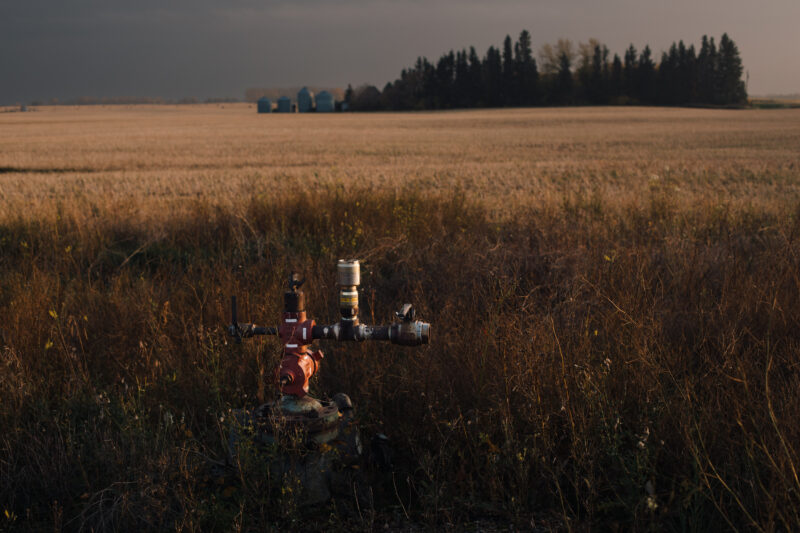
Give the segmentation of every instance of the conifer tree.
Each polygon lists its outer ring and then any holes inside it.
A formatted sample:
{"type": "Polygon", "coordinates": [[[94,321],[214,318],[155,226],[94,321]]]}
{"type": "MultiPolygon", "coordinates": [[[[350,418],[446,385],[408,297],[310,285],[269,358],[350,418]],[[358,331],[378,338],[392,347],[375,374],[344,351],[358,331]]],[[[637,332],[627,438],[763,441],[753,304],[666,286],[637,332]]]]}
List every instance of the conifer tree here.
{"type": "Polygon", "coordinates": [[[448,109],[453,107],[453,86],[455,75],[455,56],[452,50],[447,54],[442,56],[437,63],[434,78],[434,86],[433,95],[435,103],[433,108],[444,109],[448,109]]]}
{"type": "Polygon", "coordinates": [[[607,103],[608,99],[608,71],[607,58],[609,53],[607,47],[599,45],[595,45],[592,58],[591,71],[589,79],[589,85],[590,89],[588,93],[590,103],[597,105],[607,103]]]}
{"type": "Polygon", "coordinates": [[[466,50],[462,50],[456,53],[455,65],[454,98],[454,106],[461,108],[465,108],[470,106],[469,96],[470,92],[469,77],[469,66],[467,62],[467,54],[466,50]]]}
{"type": "Polygon", "coordinates": [[[657,71],[656,99],[659,104],[672,105],[679,103],[678,84],[677,76],[678,68],[679,56],[677,44],[673,42],[668,53],[663,52],[657,71]]]}
{"type": "Polygon", "coordinates": [[[348,84],[347,88],[344,95],[344,100],[348,105],[351,103],[353,94],[353,89],[351,84],[348,84]]]}
{"type": "Polygon", "coordinates": [[[520,34],[518,41],[515,47],[516,56],[515,59],[517,75],[518,96],[517,103],[521,105],[532,105],[538,102],[538,80],[539,76],[536,62],[533,56],[530,33],[524,30],[520,34]]]}
{"type": "Polygon", "coordinates": [[[483,63],[483,73],[484,101],[487,106],[492,107],[496,107],[502,104],[502,96],[501,92],[503,80],[502,63],[501,55],[499,50],[493,46],[490,45],[483,63]]]}
{"type": "Polygon", "coordinates": [[[560,38],[556,44],[544,44],[539,51],[543,72],[540,77],[537,62],[533,56],[530,33],[523,30],[515,43],[507,35],[501,48],[490,46],[482,60],[473,47],[443,54],[434,65],[424,57],[419,57],[412,68],[402,70],[398,79],[385,85],[382,95],[373,87],[361,87],[354,91],[349,85],[344,101],[360,100],[356,107],[366,109],[378,105],[385,109],[436,109],[514,105],[635,103],[671,105],[684,105],[688,103],[737,104],[746,101],[746,89],[741,79],[743,67],[737,46],[727,34],[722,35],[718,49],[712,37],[702,36],[699,54],[693,45],[686,46],[683,41],[673,42],[668,51],[662,53],[658,65],[653,61],[651,49],[646,45],[639,54],[632,43],[621,58],[617,53],[609,62],[609,49],[594,39],[580,45],[577,55],[572,41],[560,38]],[[364,94],[369,96],[369,106],[365,104],[364,94]],[[579,61],[576,69],[572,63],[577,57],[579,61]]]}
{"type": "Polygon", "coordinates": [[[469,51],[468,62],[469,66],[468,68],[469,92],[470,106],[475,107],[482,107],[486,102],[483,100],[485,91],[483,87],[482,64],[475,48],[471,46],[469,51]]]}
{"type": "Polygon", "coordinates": [[[625,88],[625,95],[629,98],[636,98],[637,89],[637,75],[636,75],[638,63],[637,56],[637,52],[633,44],[631,44],[624,54],[624,65],[623,76],[625,88]]]}
{"type": "Polygon", "coordinates": [[[678,43],[678,61],[676,74],[677,80],[676,84],[678,95],[678,103],[685,104],[693,102],[697,99],[696,93],[697,79],[695,50],[693,44],[687,48],[682,40],[678,43]]]}
{"type": "Polygon", "coordinates": [[[620,98],[624,95],[624,88],[623,69],[622,62],[618,54],[615,54],[612,64],[611,70],[610,93],[609,98],[611,102],[618,102],[620,98]]]}
{"type": "Polygon", "coordinates": [[[652,60],[650,47],[646,45],[639,57],[637,69],[637,83],[638,81],[637,94],[638,100],[642,103],[654,103],[654,86],[655,65],[652,60]]]}
{"type": "Polygon", "coordinates": [[[737,104],[745,102],[747,97],[745,88],[741,78],[743,70],[742,65],[737,46],[726,33],[721,36],[718,57],[717,85],[719,92],[718,99],[721,104],[737,104]]]}
{"type": "Polygon", "coordinates": [[[502,80],[501,93],[502,105],[508,106],[514,105],[515,93],[514,95],[515,75],[515,65],[512,40],[508,34],[504,40],[503,44],[502,61],[502,80]]]}
{"type": "Polygon", "coordinates": [[[698,100],[702,103],[716,103],[717,99],[717,53],[713,37],[709,38],[704,35],[702,41],[700,52],[698,56],[697,66],[698,92],[698,100]]]}
{"type": "Polygon", "coordinates": [[[562,52],[559,57],[559,70],[555,87],[555,93],[552,100],[559,104],[572,104],[574,87],[573,82],[573,77],[571,69],[571,61],[567,52],[562,52]]]}

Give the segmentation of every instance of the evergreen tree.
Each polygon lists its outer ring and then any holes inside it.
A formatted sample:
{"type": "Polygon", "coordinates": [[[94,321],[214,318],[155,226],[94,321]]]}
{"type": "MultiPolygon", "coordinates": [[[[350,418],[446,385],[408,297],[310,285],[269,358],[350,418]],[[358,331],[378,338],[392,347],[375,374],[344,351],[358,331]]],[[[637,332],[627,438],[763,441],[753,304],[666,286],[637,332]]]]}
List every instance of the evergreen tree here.
{"type": "Polygon", "coordinates": [[[629,98],[636,98],[637,89],[637,75],[636,75],[638,63],[637,58],[637,52],[632,43],[624,54],[624,68],[623,72],[624,88],[625,95],[629,98]]]}
{"type": "Polygon", "coordinates": [[[501,93],[503,81],[502,62],[500,51],[493,46],[490,46],[485,57],[482,70],[483,74],[484,102],[488,107],[497,107],[502,105],[502,97],[501,93]]]}
{"type": "Polygon", "coordinates": [[[618,54],[615,53],[611,69],[609,96],[610,102],[619,102],[621,97],[624,95],[624,88],[623,69],[622,62],[618,54]]]}
{"type": "Polygon", "coordinates": [[[419,77],[418,92],[416,97],[418,109],[436,109],[436,104],[435,97],[437,89],[436,84],[436,71],[433,65],[424,57],[418,59],[418,63],[417,70],[420,72],[419,77]]]}
{"type": "Polygon", "coordinates": [[[683,41],[680,41],[678,47],[678,61],[676,74],[677,80],[676,84],[678,95],[677,99],[678,103],[683,104],[690,103],[696,101],[696,87],[697,83],[696,76],[696,63],[695,50],[693,45],[688,48],[685,46],[683,41]]]}
{"type": "Polygon", "coordinates": [[[594,101],[592,81],[592,59],[591,54],[587,53],[588,45],[580,43],[580,61],[573,75],[573,80],[577,79],[577,85],[575,97],[575,101],[585,103],[594,101]]]}
{"type": "Polygon", "coordinates": [[[747,97],[745,87],[741,78],[743,70],[738,48],[726,33],[721,36],[718,57],[717,85],[719,90],[718,99],[720,104],[739,104],[745,102],[747,97]]]}
{"type": "Polygon", "coordinates": [[[467,60],[467,50],[457,51],[455,64],[454,99],[454,106],[461,108],[471,107],[469,96],[470,92],[469,71],[469,66],[467,60]]]}
{"type": "Polygon", "coordinates": [[[611,65],[609,60],[610,52],[606,45],[602,45],[602,91],[603,99],[602,103],[607,104],[611,102],[611,65]]]}
{"type": "Polygon", "coordinates": [[[526,105],[539,105],[541,102],[541,92],[540,78],[536,59],[532,57],[529,68],[526,70],[525,81],[523,87],[526,105]]]}
{"type": "Polygon", "coordinates": [[[522,96],[521,63],[521,51],[519,41],[514,44],[514,57],[513,76],[511,92],[512,94],[512,101],[515,106],[521,105],[522,96]]]}
{"type": "Polygon", "coordinates": [[[608,102],[608,90],[607,86],[608,76],[608,71],[607,58],[609,53],[607,47],[598,45],[595,45],[592,58],[591,71],[589,79],[589,102],[595,105],[604,104],[608,102]]]}
{"type": "Polygon", "coordinates": [[[650,47],[646,45],[639,57],[637,69],[637,97],[640,102],[649,104],[655,102],[655,65],[652,60],[650,47]]]}
{"type": "Polygon", "coordinates": [[[531,37],[529,31],[523,30],[520,34],[518,41],[515,47],[516,56],[515,59],[517,74],[518,96],[518,105],[535,105],[539,101],[538,88],[538,81],[539,76],[536,62],[534,58],[531,43],[531,37]]]}
{"type": "Polygon", "coordinates": [[[697,83],[697,102],[706,102],[708,92],[707,73],[709,58],[709,45],[707,35],[702,36],[700,50],[697,59],[697,71],[696,75],[697,83]]]}
{"type": "Polygon", "coordinates": [[[348,106],[349,106],[352,100],[353,94],[353,89],[351,84],[348,84],[347,88],[344,94],[344,102],[348,104],[348,106]]]}
{"type": "Polygon", "coordinates": [[[559,104],[566,105],[572,104],[574,99],[574,88],[573,75],[571,69],[571,61],[569,55],[565,52],[561,52],[559,59],[559,69],[555,86],[555,93],[553,96],[553,101],[559,104]]]}
{"type": "Polygon", "coordinates": [[[701,49],[698,56],[697,67],[698,71],[697,75],[698,83],[698,98],[701,103],[717,103],[718,98],[717,81],[717,53],[713,37],[709,38],[704,35],[702,39],[701,49]]]}
{"type": "Polygon", "coordinates": [[[485,92],[484,87],[481,61],[474,47],[470,47],[468,60],[469,66],[468,81],[469,79],[469,99],[471,107],[483,107],[485,104],[484,96],[485,92]]]}
{"type": "Polygon", "coordinates": [[[675,105],[679,100],[677,78],[679,57],[677,45],[673,42],[668,55],[666,52],[662,53],[661,60],[657,72],[656,98],[658,103],[668,105],[675,105]]]}
{"type": "Polygon", "coordinates": [[[448,109],[453,107],[453,98],[454,94],[453,87],[455,75],[455,57],[452,50],[447,54],[442,56],[437,63],[434,79],[434,88],[433,92],[434,100],[434,108],[439,109],[448,109]]]}
{"type": "Polygon", "coordinates": [[[515,44],[507,35],[501,48],[490,46],[482,60],[473,47],[445,54],[434,64],[420,56],[412,68],[402,70],[399,79],[386,84],[382,93],[372,86],[362,86],[355,90],[349,85],[344,97],[353,109],[437,109],[513,105],[535,105],[543,103],[562,105],[585,103],[596,105],[637,102],[643,104],[682,105],[688,103],[736,104],[746,101],[746,90],[741,78],[743,69],[738,47],[727,34],[722,34],[718,49],[713,39],[703,35],[699,53],[681,41],[662,53],[659,65],[654,63],[649,45],[639,53],[631,43],[622,58],[616,54],[609,62],[609,50],[595,39],[579,44],[579,55],[570,41],[561,38],[556,45],[544,44],[540,52],[544,73],[540,76],[537,62],[533,56],[530,33],[523,30],[515,44]]]}
{"type": "Polygon", "coordinates": [[[719,73],[719,59],[717,50],[713,36],[709,40],[710,53],[709,58],[710,69],[709,70],[709,89],[708,102],[717,104],[720,100],[719,73]]]}
{"type": "Polygon", "coordinates": [[[504,40],[503,44],[502,61],[502,78],[501,93],[502,105],[508,106],[516,104],[514,87],[515,83],[515,72],[516,68],[514,58],[512,39],[507,35],[504,40]]]}
{"type": "Polygon", "coordinates": [[[392,82],[388,82],[381,93],[381,109],[396,110],[401,109],[400,98],[399,92],[397,87],[400,83],[399,80],[393,84],[392,82]]]}
{"type": "Polygon", "coordinates": [[[416,70],[412,69],[406,70],[404,69],[401,74],[401,78],[395,82],[393,88],[394,94],[387,95],[387,100],[391,97],[394,105],[393,109],[400,110],[409,110],[417,108],[417,103],[415,97],[415,90],[417,83],[418,74],[416,70]]]}

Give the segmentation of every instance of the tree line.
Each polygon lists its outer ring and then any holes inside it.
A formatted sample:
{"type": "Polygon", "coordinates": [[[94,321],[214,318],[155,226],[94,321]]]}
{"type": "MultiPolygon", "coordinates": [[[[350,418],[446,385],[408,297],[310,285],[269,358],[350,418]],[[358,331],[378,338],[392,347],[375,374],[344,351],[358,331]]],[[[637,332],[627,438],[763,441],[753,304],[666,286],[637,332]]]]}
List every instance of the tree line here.
{"type": "Polygon", "coordinates": [[[703,36],[698,52],[693,44],[673,43],[657,64],[648,45],[639,51],[631,44],[621,58],[617,53],[611,59],[608,47],[593,39],[577,46],[565,39],[542,46],[538,53],[539,61],[534,57],[530,33],[524,29],[515,43],[507,35],[501,49],[491,45],[483,57],[479,57],[474,47],[443,54],[435,64],[420,56],[413,67],[402,70],[399,78],[386,84],[382,92],[373,86],[348,87],[344,97],[351,110],[414,110],[557,105],[620,105],[631,104],[654,105],[736,105],[746,102],[747,96],[742,76],[743,67],[737,46],[727,34],[723,34],[717,46],[713,37],[703,36]]]}

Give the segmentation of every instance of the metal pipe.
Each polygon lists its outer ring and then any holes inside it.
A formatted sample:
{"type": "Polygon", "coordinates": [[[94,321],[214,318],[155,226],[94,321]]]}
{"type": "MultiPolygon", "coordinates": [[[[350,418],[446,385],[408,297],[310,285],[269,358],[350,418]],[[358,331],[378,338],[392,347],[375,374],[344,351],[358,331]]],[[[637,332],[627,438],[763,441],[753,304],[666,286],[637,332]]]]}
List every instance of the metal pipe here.
{"type": "Polygon", "coordinates": [[[344,341],[385,340],[390,340],[390,326],[371,326],[359,324],[358,325],[337,323],[332,325],[317,325],[312,328],[312,339],[322,339],[344,341]]]}
{"type": "Polygon", "coordinates": [[[238,339],[245,338],[249,338],[258,335],[278,335],[278,328],[270,327],[257,326],[253,324],[241,324],[234,323],[229,326],[229,335],[238,339]]]}
{"type": "Polygon", "coordinates": [[[339,323],[331,325],[315,325],[312,330],[312,338],[342,341],[352,341],[359,342],[368,340],[383,341],[390,341],[394,344],[409,346],[416,346],[429,343],[430,333],[430,324],[419,321],[412,322],[400,322],[387,326],[373,326],[358,324],[339,323]]]}

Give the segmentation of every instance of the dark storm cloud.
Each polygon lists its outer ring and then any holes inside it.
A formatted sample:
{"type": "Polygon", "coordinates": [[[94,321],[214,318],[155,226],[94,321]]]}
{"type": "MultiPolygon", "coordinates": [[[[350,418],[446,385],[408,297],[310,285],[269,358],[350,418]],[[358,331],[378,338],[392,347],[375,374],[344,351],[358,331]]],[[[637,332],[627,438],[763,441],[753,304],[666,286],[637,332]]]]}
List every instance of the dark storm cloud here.
{"type": "Polygon", "coordinates": [[[631,41],[639,48],[648,42],[658,56],[674,39],[697,43],[702,33],[718,36],[727,31],[739,45],[750,79],[750,93],[800,91],[800,67],[795,57],[800,44],[794,25],[800,18],[800,1],[778,0],[760,4],[725,0],[654,2],[626,0],[515,1],[437,0],[299,0],[285,1],[140,0],[135,2],[115,0],[8,0],[0,5],[0,104],[42,99],[87,96],[242,96],[245,87],[307,84],[340,86],[368,82],[381,86],[421,54],[433,58],[450,49],[474,45],[482,55],[490,44],[498,45],[508,32],[514,36],[523,28],[531,30],[535,47],[563,36],[578,41],[596,37],[620,54],[631,41]]]}

